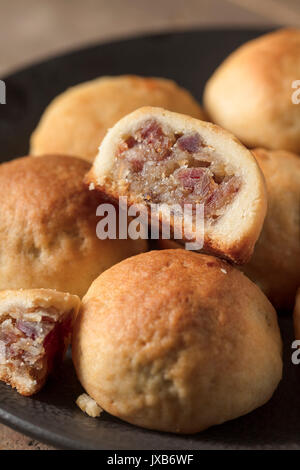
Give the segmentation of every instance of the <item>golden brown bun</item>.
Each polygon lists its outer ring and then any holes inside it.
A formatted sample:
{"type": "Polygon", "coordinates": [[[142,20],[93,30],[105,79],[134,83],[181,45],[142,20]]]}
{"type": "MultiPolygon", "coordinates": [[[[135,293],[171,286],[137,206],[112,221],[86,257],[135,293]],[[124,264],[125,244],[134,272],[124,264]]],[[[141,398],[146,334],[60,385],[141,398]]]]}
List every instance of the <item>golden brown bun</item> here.
{"type": "Polygon", "coordinates": [[[96,208],[101,201],[94,192],[87,190],[82,181],[90,166],[86,161],[73,157],[49,155],[38,158],[24,157],[0,165],[0,232],[1,246],[0,269],[0,289],[37,288],[53,288],[82,296],[87,290],[92,281],[105,269],[127,257],[145,250],[145,241],[117,240],[99,240],[96,235],[96,225],[99,219],[96,215],[96,208]]]}
{"type": "Polygon", "coordinates": [[[294,329],[295,339],[300,340],[300,287],[297,292],[295,304],[294,309],[293,319],[294,325],[294,329]]]}
{"type": "Polygon", "coordinates": [[[204,94],[204,101],[205,107],[212,121],[231,131],[249,147],[263,147],[271,149],[283,149],[300,153],[300,105],[293,104],[292,95],[295,91],[292,87],[292,82],[300,78],[300,29],[281,29],[249,42],[240,47],[221,64],[207,83],[204,94]]]}
{"type": "MultiPolygon", "coordinates": [[[[124,135],[132,135],[137,128],[141,127],[148,121],[153,121],[163,128],[174,133],[183,134],[195,133],[201,137],[206,147],[212,149],[212,160],[219,161],[225,170],[241,180],[241,186],[231,203],[225,206],[221,217],[215,220],[206,219],[205,224],[203,249],[208,253],[228,259],[238,264],[242,264],[248,261],[252,255],[255,243],[259,236],[267,209],[267,201],[265,183],[262,173],[253,155],[231,134],[219,127],[211,123],[198,120],[188,116],[153,107],[142,107],[121,119],[105,136],[91,170],[86,177],[86,181],[92,184],[95,189],[112,201],[118,201],[119,196],[127,196],[128,205],[139,203],[144,204],[146,216],[151,210],[151,203],[156,202],[161,203],[161,200],[143,199],[143,193],[135,193],[127,183],[126,176],[122,179],[119,174],[113,173],[114,165],[118,158],[116,156],[124,135]]],[[[172,230],[182,225],[182,219],[175,214],[170,224],[172,230]]],[[[182,243],[191,239],[193,234],[188,238],[184,232],[182,243]]],[[[162,211],[162,222],[170,218],[162,211]]],[[[173,196],[172,204],[182,202],[173,196]]],[[[149,191],[155,193],[155,186],[149,187],[149,191]]],[[[161,180],[165,177],[161,169],[161,180]]],[[[197,227],[193,227],[195,233],[197,227]]]]}
{"type": "Polygon", "coordinates": [[[268,210],[261,235],[255,247],[253,256],[248,264],[244,266],[243,270],[253,281],[257,283],[274,305],[276,309],[293,309],[295,294],[300,282],[300,221],[299,217],[300,209],[300,156],[284,151],[268,151],[256,148],[253,152],[265,176],[268,194],[268,210]]]}
{"type": "Polygon", "coordinates": [[[81,303],[78,296],[49,289],[32,289],[26,290],[21,289],[17,290],[7,290],[0,292],[0,379],[16,389],[21,395],[28,396],[38,392],[44,385],[49,374],[59,367],[60,363],[63,359],[71,338],[72,327],[81,303]]]}
{"type": "Polygon", "coordinates": [[[103,77],[83,83],[69,89],[54,99],[46,109],[38,126],[31,137],[31,154],[36,155],[47,153],[59,153],[79,156],[89,161],[93,161],[102,140],[107,131],[111,127],[121,118],[139,107],[147,105],[158,106],[203,119],[204,113],[196,101],[188,91],[180,87],[173,81],[160,78],[148,78],[136,76],[125,75],[114,77],[103,77]]]}
{"type": "Polygon", "coordinates": [[[237,417],[253,410],[270,399],[282,376],[281,340],[275,312],[272,306],[256,285],[249,280],[239,271],[220,259],[183,250],[165,250],[150,252],[130,258],[109,269],[94,281],[83,301],[83,307],[76,319],[73,336],[73,359],[79,380],[89,395],[106,411],[128,422],[150,429],[182,433],[195,433],[208,427],[237,417]]]}

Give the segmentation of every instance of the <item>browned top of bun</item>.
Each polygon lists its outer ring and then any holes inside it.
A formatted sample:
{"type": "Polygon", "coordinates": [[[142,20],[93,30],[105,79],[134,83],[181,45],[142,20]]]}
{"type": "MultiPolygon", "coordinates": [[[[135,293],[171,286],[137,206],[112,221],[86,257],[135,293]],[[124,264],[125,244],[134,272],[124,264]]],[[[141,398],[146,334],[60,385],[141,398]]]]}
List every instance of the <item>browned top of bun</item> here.
{"type": "Polygon", "coordinates": [[[258,287],[237,270],[220,259],[183,250],[165,250],[150,252],[127,259],[103,273],[93,283],[83,300],[83,307],[76,320],[73,338],[73,359],[79,379],[88,393],[105,410],[132,423],[153,429],[176,432],[197,432],[207,427],[241,415],[262,404],[270,398],[281,377],[281,340],[274,309],[258,287]]]}
{"type": "Polygon", "coordinates": [[[292,88],[292,83],[300,78],[300,29],[288,28],[275,31],[248,42],[244,44],[226,58],[208,81],[204,93],[204,102],[210,117],[214,122],[231,131],[245,144],[250,147],[263,147],[271,149],[284,149],[300,153],[300,105],[294,104],[292,100],[292,95],[296,90],[292,88]]]}

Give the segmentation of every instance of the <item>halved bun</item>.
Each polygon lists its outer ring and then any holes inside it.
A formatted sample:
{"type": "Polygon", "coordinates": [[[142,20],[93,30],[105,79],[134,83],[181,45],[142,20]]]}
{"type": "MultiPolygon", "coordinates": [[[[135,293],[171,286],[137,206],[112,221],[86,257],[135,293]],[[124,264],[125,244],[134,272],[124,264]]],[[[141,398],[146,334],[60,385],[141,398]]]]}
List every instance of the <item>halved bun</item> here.
{"type": "MultiPolygon", "coordinates": [[[[170,112],[160,108],[144,107],[121,119],[107,134],[103,141],[93,166],[85,181],[110,200],[117,201],[120,196],[127,196],[129,205],[144,203],[145,215],[149,216],[151,203],[164,204],[169,207],[176,204],[182,207],[186,204],[204,204],[205,221],[203,250],[224,257],[237,263],[245,263],[250,257],[260,232],[266,212],[266,193],[264,179],[254,157],[233,135],[214,125],[188,116],[170,112]]],[[[171,219],[173,233],[182,226],[182,216],[174,210],[171,219]]],[[[181,242],[190,241],[197,228],[193,217],[192,230],[185,230],[181,242]]],[[[167,217],[167,210],[164,206],[157,218],[161,225],[167,217]]]]}

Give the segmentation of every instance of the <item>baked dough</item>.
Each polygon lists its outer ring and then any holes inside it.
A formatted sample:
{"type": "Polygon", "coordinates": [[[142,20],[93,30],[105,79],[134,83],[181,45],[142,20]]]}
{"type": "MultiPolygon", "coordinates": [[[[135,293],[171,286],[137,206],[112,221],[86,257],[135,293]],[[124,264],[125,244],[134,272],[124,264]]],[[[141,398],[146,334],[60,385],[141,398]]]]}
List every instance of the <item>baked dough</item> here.
{"type": "Polygon", "coordinates": [[[77,406],[85,413],[89,416],[94,418],[99,417],[103,410],[97,404],[93,399],[86,394],[84,393],[79,396],[76,401],[77,406]]]}
{"type": "MultiPolygon", "coordinates": [[[[152,223],[156,223],[160,216],[164,224],[169,218],[168,209],[175,204],[180,205],[171,218],[171,224],[177,239],[178,229],[182,227],[182,216],[179,211],[188,203],[196,209],[196,203],[204,204],[205,221],[204,246],[205,251],[225,257],[237,263],[242,263],[249,260],[262,226],[266,211],[266,194],[263,176],[252,154],[232,135],[212,124],[158,108],[144,107],[121,119],[105,136],[94,164],[86,179],[94,187],[107,198],[118,201],[119,196],[127,196],[129,205],[143,204],[146,218],[153,203],[166,205],[157,216],[152,216],[152,223]]],[[[193,233],[187,227],[180,242],[191,240],[197,229],[193,215],[193,233]]]]}
{"type": "Polygon", "coordinates": [[[298,91],[292,88],[292,84],[300,77],[300,29],[279,29],[281,30],[264,35],[241,46],[226,59],[217,69],[207,83],[204,93],[204,105],[210,119],[217,124],[232,132],[245,144],[250,147],[264,147],[270,149],[283,149],[300,153],[300,105],[294,104],[291,96],[298,91]]]}
{"type": "Polygon", "coordinates": [[[246,275],[257,283],[278,310],[292,310],[296,291],[300,283],[300,156],[284,151],[269,151],[262,149],[255,149],[253,152],[264,174],[267,186],[268,196],[268,210],[260,237],[255,247],[254,253],[249,263],[242,268],[246,275]]]}
{"type": "Polygon", "coordinates": [[[92,281],[104,270],[123,259],[147,249],[146,240],[99,240],[96,235],[96,225],[100,219],[96,215],[96,208],[102,202],[95,192],[88,191],[83,182],[84,175],[90,169],[90,163],[75,157],[49,155],[38,158],[24,157],[0,165],[0,289],[37,288],[52,288],[81,296],[85,294],[92,281]]]}
{"type": "Polygon", "coordinates": [[[154,430],[182,433],[195,433],[212,426],[245,414],[262,405],[270,399],[282,376],[281,340],[275,310],[259,288],[236,269],[220,259],[183,250],[153,251],[130,258],[109,269],[95,280],[83,300],[83,306],[75,321],[72,348],[73,360],[79,380],[88,394],[106,411],[130,423],[154,430]]]}
{"type": "Polygon", "coordinates": [[[73,323],[80,306],[80,299],[76,296],[48,289],[34,289],[30,290],[9,290],[0,292],[0,379],[15,388],[22,395],[31,395],[39,391],[44,384],[50,372],[57,368],[64,356],[71,337],[73,323]]]}
{"type": "Polygon", "coordinates": [[[31,138],[31,154],[36,155],[47,153],[57,153],[73,155],[77,155],[92,162],[96,155],[100,144],[107,130],[115,124],[122,117],[140,107],[145,105],[158,106],[202,119],[204,115],[202,110],[196,101],[188,91],[180,87],[173,81],[160,78],[151,78],[126,75],[117,77],[103,77],[83,83],[69,89],[54,99],[46,109],[38,125],[31,138]]]}

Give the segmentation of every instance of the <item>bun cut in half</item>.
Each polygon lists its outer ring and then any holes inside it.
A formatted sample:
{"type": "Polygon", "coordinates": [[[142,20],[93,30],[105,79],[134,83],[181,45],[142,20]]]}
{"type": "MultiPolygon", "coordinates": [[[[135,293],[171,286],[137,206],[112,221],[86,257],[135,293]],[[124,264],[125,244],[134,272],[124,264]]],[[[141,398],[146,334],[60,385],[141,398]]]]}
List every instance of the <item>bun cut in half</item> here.
{"type": "Polygon", "coordinates": [[[164,205],[157,217],[161,227],[170,216],[166,208],[176,205],[177,209],[172,212],[171,227],[173,234],[182,228],[182,212],[188,204],[192,209],[192,228],[184,231],[181,242],[188,242],[197,231],[195,212],[198,204],[204,206],[204,226],[203,247],[204,251],[224,257],[237,263],[244,263],[250,258],[256,241],[260,233],[266,211],[266,193],[264,179],[253,155],[232,135],[215,125],[183,115],[170,112],[160,108],[144,107],[124,117],[109,131],[103,141],[93,166],[85,180],[100,192],[107,198],[117,202],[120,196],[127,196],[128,205],[144,204],[145,214],[149,219],[153,204],[164,205]]]}

